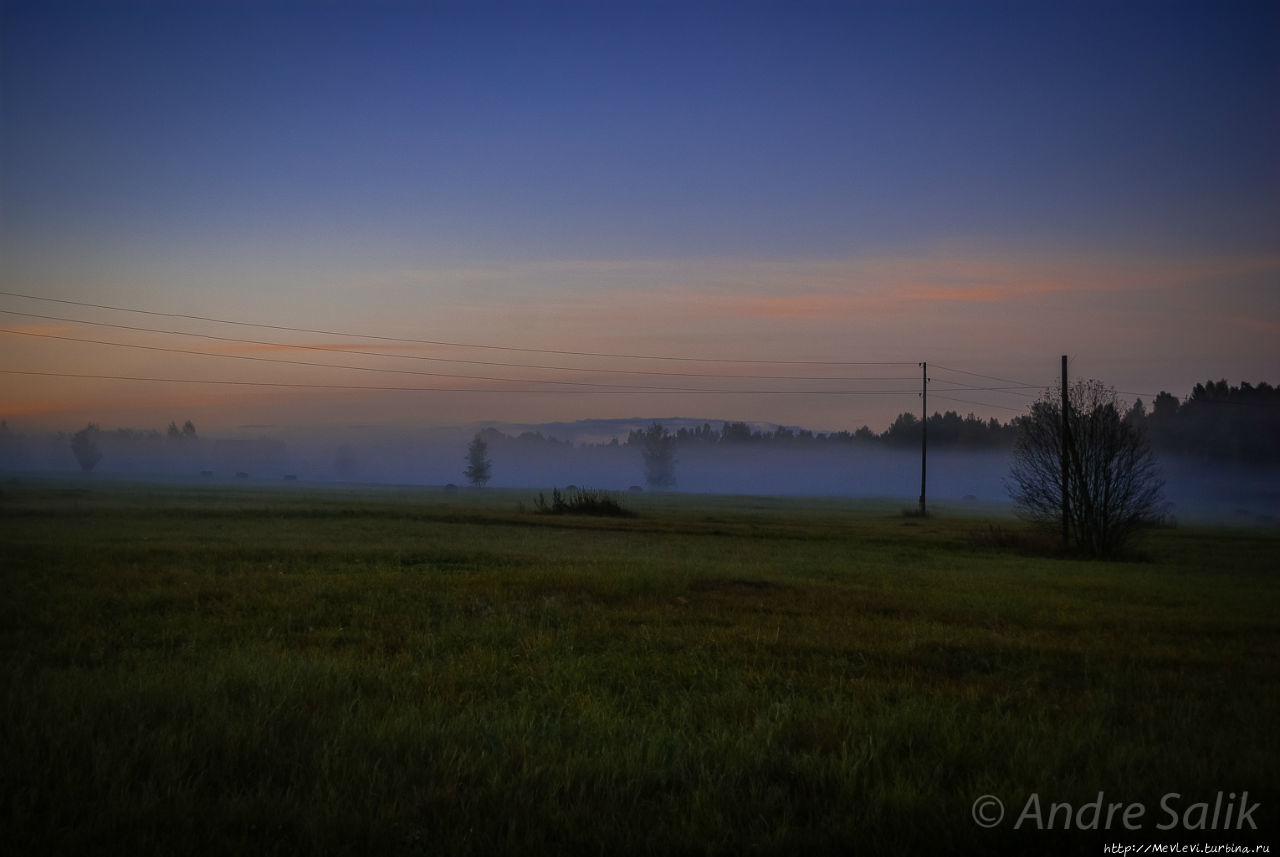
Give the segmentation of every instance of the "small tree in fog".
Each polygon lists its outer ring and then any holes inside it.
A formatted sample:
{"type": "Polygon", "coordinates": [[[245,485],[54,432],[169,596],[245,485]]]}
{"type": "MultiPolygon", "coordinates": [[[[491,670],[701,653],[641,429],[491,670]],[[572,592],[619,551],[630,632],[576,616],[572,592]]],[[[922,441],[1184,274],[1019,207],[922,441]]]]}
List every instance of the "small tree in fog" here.
{"type": "Polygon", "coordinates": [[[97,425],[91,423],[73,435],[71,443],[71,448],[83,472],[91,472],[102,457],[97,441],[100,431],[97,425]]]}
{"type": "Polygon", "coordinates": [[[1114,390],[1096,381],[1079,381],[1068,390],[1065,445],[1060,394],[1048,390],[1032,407],[1030,415],[1019,418],[1008,488],[1023,517],[1050,528],[1063,526],[1063,453],[1066,459],[1067,543],[1101,557],[1120,553],[1134,534],[1158,517],[1163,484],[1141,425],[1122,416],[1114,390]]]}
{"type": "Polygon", "coordinates": [[[171,441],[184,441],[197,439],[197,433],[194,424],[188,419],[184,424],[180,430],[175,422],[171,421],[167,430],[167,439],[171,441]]]}
{"type": "Polygon", "coordinates": [[[474,487],[482,487],[488,482],[491,476],[491,462],[487,456],[487,444],[480,433],[477,433],[469,445],[467,457],[468,465],[465,475],[474,487]]]}
{"type": "Polygon", "coordinates": [[[675,437],[667,432],[661,424],[655,422],[642,434],[641,446],[646,482],[650,488],[667,488],[674,487],[676,483],[675,472],[676,459],[674,453],[675,437]]]}

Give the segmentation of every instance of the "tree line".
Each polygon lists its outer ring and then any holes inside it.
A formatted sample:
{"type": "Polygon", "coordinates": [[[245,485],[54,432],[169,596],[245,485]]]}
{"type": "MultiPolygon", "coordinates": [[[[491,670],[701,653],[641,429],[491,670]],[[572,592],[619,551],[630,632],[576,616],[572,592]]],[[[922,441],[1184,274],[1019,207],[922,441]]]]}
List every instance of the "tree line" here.
{"type": "MultiPolygon", "coordinates": [[[[1280,462],[1280,389],[1267,383],[1230,385],[1226,380],[1198,383],[1184,400],[1162,390],[1148,405],[1138,398],[1123,414],[1127,423],[1142,430],[1156,452],[1263,463],[1280,462]]],[[[917,415],[903,411],[883,432],[874,432],[866,424],[852,431],[815,432],[807,429],[786,427],[760,428],[741,421],[668,430],[659,426],[632,430],[621,444],[616,440],[611,443],[649,451],[646,461],[653,462],[648,478],[656,486],[675,484],[668,461],[681,446],[753,445],[762,447],[829,448],[860,443],[891,448],[914,448],[920,445],[922,422],[917,415]]],[[[929,448],[937,450],[1012,449],[1026,415],[1015,417],[1006,423],[949,410],[928,417],[929,448]]],[[[91,471],[102,457],[104,444],[115,448],[155,448],[164,442],[193,442],[199,439],[195,426],[188,420],[182,427],[172,421],[166,431],[122,429],[103,430],[93,423],[69,436],[61,435],[66,448],[83,470],[91,471]]],[[[0,468],[24,459],[24,438],[0,420],[0,468]]],[[[574,444],[531,431],[511,438],[491,428],[481,433],[490,442],[500,439],[527,446],[574,444]]],[[[483,485],[489,474],[480,466],[467,477],[483,485]]],[[[471,465],[485,461],[483,452],[471,465]]]]}
{"type": "MultiPolygon", "coordinates": [[[[161,434],[155,430],[117,429],[110,433],[102,431],[97,424],[90,423],[71,437],[71,450],[83,472],[91,472],[102,457],[101,442],[108,437],[119,443],[135,445],[155,444],[161,442],[161,434]]],[[[198,440],[198,435],[193,423],[189,419],[180,430],[175,421],[170,423],[164,437],[168,442],[188,442],[198,440]]]]}
{"type": "MultiPolygon", "coordinates": [[[[779,426],[771,429],[755,428],[744,422],[724,422],[718,430],[708,422],[696,428],[682,427],[668,435],[676,446],[750,445],[764,446],[825,447],[863,443],[872,443],[890,446],[919,446],[921,434],[921,420],[913,414],[902,412],[884,432],[875,433],[866,424],[854,431],[815,432],[805,429],[779,426]]],[[[955,410],[930,416],[928,423],[930,447],[992,448],[1012,445],[1015,423],[1002,424],[994,418],[984,421],[971,414],[962,418],[955,410]]],[[[624,445],[642,447],[653,442],[651,428],[631,430],[624,445]]]]}
{"type": "Polygon", "coordinates": [[[1237,387],[1220,380],[1195,385],[1189,397],[1181,401],[1167,392],[1162,392],[1153,400],[1149,410],[1139,398],[1125,415],[1126,420],[1144,430],[1155,450],[1211,458],[1220,458],[1254,462],[1280,462],[1280,389],[1264,382],[1254,386],[1244,381],[1237,387]]]}
{"type": "MultiPolygon", "coordinates": [[[[1196,384],[1189,396],[1181,400],[1167,392],[1158,393],[1149,409],[1140,397],[1126,411],[1123,419],[1144,432],[1154,450],[1161,452],[1259,462],[1280,461],[1280,389],[1263,381],[1255,386],[1243,381],[1238,387],[1222,380],[1196,384]]],[[[718,429],[708,422],[696,428],[683,427],[668,434],[676,446],[712,446],[722,444],[753,444],[763,446],[826,446],[862,443],[894,447],[918,447],[921,441],[922,420],[914,413],[902,412],[879,434],[865,425],[853,431],[816,432],[788,427],[755,428],[744,422],[723,422],[718,429]]],[[[1002,424],[996,417],[985,420],[951,410],[932,414],[928,419],[928,436],[930,449],[1011,449],[1018,437],[1021,425],[1030,415],[1020,415],[1002,424]]],[[[624,443],[639,448],[653,443],[651,428],[632,430],[624,443]]]]}

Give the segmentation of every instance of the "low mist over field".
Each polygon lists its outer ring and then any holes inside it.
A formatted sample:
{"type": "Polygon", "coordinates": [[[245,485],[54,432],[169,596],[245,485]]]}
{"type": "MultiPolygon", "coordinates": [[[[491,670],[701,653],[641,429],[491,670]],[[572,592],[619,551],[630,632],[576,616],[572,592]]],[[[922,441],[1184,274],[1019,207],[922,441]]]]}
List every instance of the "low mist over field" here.
{"type": "MultiPolygon", "coordinates": [[[[389,486],[466,486],[467,446],[477,434],[487,442],[492,475],[487,487],[542,491],[573,485],[622,492],[647,487],[641,446],[628,436],[657,422],[672,434],[735,426],[745,429],[755,440],[702,442],[691,440],[675,443],[675,485],[665,489],[688,493],[899,498],[907,506],[919,500],[921,471],[918,422],[914,442],[885,435],[827,435],[770,425],[671,419],[597,420],[539,425],[491,425],[414,430],[364,426],[341,429],[250,425],[222,436],[169,437],[157,431],[101,429],[98,436],[101,458],[89,476],[100,479],[178,479],[213,483],[352,483],[389,486]]],[[[1268,525],[1280,523],[1280,465],[1255,465],[1167,451],[1159,456],[1169,514],[1178,517],[1268,525]]],[[[1009,444],[1004,441],[990,448],[930,448],[927,458],[928,499],[953,503],[1008,504],[1009,444]]],[[[22,437],[10,430],[0,446],[0,473],[80,474],[69,433],[22,437]]]]}

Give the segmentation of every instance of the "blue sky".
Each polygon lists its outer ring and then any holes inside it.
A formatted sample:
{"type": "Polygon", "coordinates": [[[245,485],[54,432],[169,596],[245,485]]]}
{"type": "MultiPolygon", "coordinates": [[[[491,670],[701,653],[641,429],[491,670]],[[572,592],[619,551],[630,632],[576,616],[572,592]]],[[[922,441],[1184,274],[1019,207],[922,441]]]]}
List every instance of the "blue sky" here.
{"type": "MultiPolygon", "coordinates": [[[[369,334],[558,350],[776,360],[931,361],[997,376],[1051,381],[1057,355],[1069,351],[1081,370],[1130,392],[1183,391],[1207,376],[1276,381],[1280,311],[1280,8],[1273,3],[92,3],[4,3],[0,61],[0,267],[4,291],[93,303],[369,334]]],[[[429,410],[440,420],[683,413],[846,427],[919,407],[910,397],[629,396],[569,397],[445,395],[429,410]]],[[[238,407],[342,420],[353,393],[294,390],[236,396],[222,387],[0,377],[0,410],[55,422],[93,413],[207,408],[234,424],[238,407]]],[[[294,380],[296,367],[243,365],[6,334],[0,340],[14,365],[75,375],[85,364],[121,374],[294,380]]],[[[138,317],[4,296],[0,309],[116,323],[138,317]]],[[[422,418],[400,395],[358,394],[362,405],[392,421],[422,418]]],[[[101,328],[7,316],[0,321],[73,338],[108,338],[101,328]]],[[[970,394],[993,408],[939,404],[1009,418],[1026,398],[970,394]]],[[[188,340],[114,330],[115,341],[207,348],[188,340]]],[[[574,368],[606,371],[654,365],[582,360],[574,368]]],[[[316,337],[276,335],[281,345],[311,345],[316,337]]]]}

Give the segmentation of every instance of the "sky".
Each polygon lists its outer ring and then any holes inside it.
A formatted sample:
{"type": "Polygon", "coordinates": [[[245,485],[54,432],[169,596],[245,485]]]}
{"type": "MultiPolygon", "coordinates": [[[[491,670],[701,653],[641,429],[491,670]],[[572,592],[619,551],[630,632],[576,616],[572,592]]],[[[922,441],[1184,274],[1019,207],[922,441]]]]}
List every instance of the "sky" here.
{"type": "Polygon", "coordinates": [[[921,366],[928,362],[929,408],[1010,420],[1057,378],[1064,353],[1073,377],[1102,379],[1130,399],[1166,390],[1183,397],[1198,380],[1280,382],[1280,6],[1272,2],[944,3],[36,2],[0,1],[0,412],[12,428],[157,427],[189,419],[207,431],[259,425],[449,425],[629,417],[739,419],[828,429],[883,428],[901,411],[920,412],[921,366]]]}

